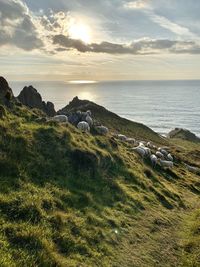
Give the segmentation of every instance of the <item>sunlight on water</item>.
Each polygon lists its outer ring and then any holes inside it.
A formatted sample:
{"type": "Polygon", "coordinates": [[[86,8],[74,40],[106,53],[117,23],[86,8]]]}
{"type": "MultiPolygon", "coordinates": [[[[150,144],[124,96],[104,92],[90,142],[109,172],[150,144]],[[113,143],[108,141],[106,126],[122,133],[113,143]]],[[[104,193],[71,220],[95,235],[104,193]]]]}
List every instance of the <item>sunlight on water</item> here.
{"type": "Polygon", "coordinates": [[[89,100],[95,102],[96,98],[96,97],[92,92],[86,91],[82,91],[84,92],[79,92],[78,95],[79,99],[85,100],[89,100]]]}
{"type": "Polygon", "coordinates": [[[92,84],[97,83],[97,81],[87,80],[73,80],[75,81],[70,81],[67,83],[72,84],[92,84]]]}

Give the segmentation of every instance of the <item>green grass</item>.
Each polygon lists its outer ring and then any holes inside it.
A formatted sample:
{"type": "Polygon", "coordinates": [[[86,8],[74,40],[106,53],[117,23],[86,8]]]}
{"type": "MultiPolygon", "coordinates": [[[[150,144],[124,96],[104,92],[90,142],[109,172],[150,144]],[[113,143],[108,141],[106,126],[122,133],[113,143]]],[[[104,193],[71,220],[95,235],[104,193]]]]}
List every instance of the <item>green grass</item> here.
{"type": "MultiPolygon", "coordinates": [[[[131,146],[113,139],[111,135],[104,137],[81,133],[75,128],[68,124],[59,125],[53,122],[38,123],[35,119],[43,114],[35,110],[31,111],[23,107],[16,107],[11,112],[7,110],[5,115],[0,121],[0,263],[2,267],[19,266],[114,266],[199,266],[199,248],[200,240],[198,220],[199,208],[198,204],[200,191],[199,176],[190,173],[185,169],[182,160],[190,161],[188,154],[199,149],[197,145],[190,145],[186,142],[170,143],[176,162],[175,168],[171,171],[163,170],[159,167],[153,170],[147,160],[143,162],[139,157],[131,152],[131,146]]],[[[138,124],[126,124],[124,120],[122,131],[141,134],[141,138],[151,139],[153,135],[157,144],[165,142],[155,134],[138,124]]],[[[198,152],[195,157],[191,157],[191,164],[199,165],[198,152]]],[[[112,120],[112,128],[116,130],[120,121],[112,120]]]]}

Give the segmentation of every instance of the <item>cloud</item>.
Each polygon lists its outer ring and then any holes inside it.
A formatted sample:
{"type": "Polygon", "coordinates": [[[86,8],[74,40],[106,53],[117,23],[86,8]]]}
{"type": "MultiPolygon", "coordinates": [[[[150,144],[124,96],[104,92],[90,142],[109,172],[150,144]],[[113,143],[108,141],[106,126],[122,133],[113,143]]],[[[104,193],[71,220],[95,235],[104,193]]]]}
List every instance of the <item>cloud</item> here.
{"type": "Polygon", "coordinates": [[[40,48],[44,45],[42,41],[38,35],[37,30],[33,22],[32,18],[26,5],[21,2],[22,1],[16,0],[0,0],[0,46],[5,45],[13,45],[17,47],[28,51],[34,49],[40,48]]]}
{"type": "Polygon", "coordinates": [[[158,24],[162,27],[169,30],[174,33],[180,36],[184,36],[192,38],[196,38],[198,37],[187,28],[179,25],[162,16],[157,15],[152,12],[149,12],[148,10],[148,14],[152,21],[158,24]]]}
{"type": "Polygon", "coordinates": [[[139,9],[150,8],[150,5],[149,0],[134,0],[136,1],[127,2],[129,3],[124,3],[124,8],[129,9],[139,9]]]}
{"type": "MultiPolygon", "coordinates": [[[[175,1],[166,3],[161,0],[160,1],[144,0],[136,0],[124,4],[123,7],[126,9],[135,11],[137,10],[141,10],[144,15],[146,15],[146,19],[148,19],[154,23],[155,23],[164,29],[166,29],[175,34],[179,36],[181,36],[189,38],[198,39],[198,35],[197,35],[191,31],[188,27],[182,25],[181,26],[179,22],[174,21],[174,20],[177,16],[174,17],[170,19],[170,12],[174,11],[174,6],[178,9],[175,9],[176,13],[185,8],[185,7],[180,6],[182,7],[180,8],[175,1]],[[160,13],[166,15],[160,15],[160,13]],[[164,3],[166,5],[163,7],[164,3]],[[169,9],[170,6],[170,11],[169,9]]],[[[186,17],[186,14],[183,15],[186,17]]],[[[194,12],[192,13],[195,13],[195,9],[194,12]]]]}
{"type": "MultiPolygon", "coordinates": [[[[153,38],[144,38],[122,43],[107,41],[107,40],[100,42],[94,42],[87,44],[80,40],[71,38],[69,34],[70,25],[74,22],[74,18],[71,13],[62,11],[54,12],[51,10],[46,14],[42,12],[36,14],[31,12],[25,3],[20,0],[0,0],[0,46],[7,45],[12,45],[27,51],[37,49],[44,53],[49,53],[56,54],[74,50],[83,53],[102,53],[114,55],[123,55],[127,54],[134,55],[142,55],[166,53],[170,53],[179,54],[183,53],[194,54],[200,54],[200,44],[194,41],[175,40],[168,38],[159,39],[153,38]]],[[[172,22],[168,19],[162,16],[157,15],[150,7],[151,0],[135,0],[137,1],[126,2],[125,7],[131,9],[144,9],[150,19],[161,26],[179,35],[187,36],[189,40],[195,37],[188,29],[184,27],[172,22]]]]}
{"type": "Polygon", "coordinates": [[[94,53],[102,53],[122,55],[124,54],[141,55],[160,53],[164,52],[167,53],[189,53],[193,54],[196,53],[200,53],[200,46],[193,41],[182,41],[170,40],[166,39],[160,40],[144,39],[135,41],[129,44],[120,44],[108,42],[86,44],[79,40],[75,40],[61,34],[59,35],[52,36],[53,40],[53,44],[58,46],[56,51],[61,51],[74,49],[78,51],[83,53],[87,52],[94,53]]]}

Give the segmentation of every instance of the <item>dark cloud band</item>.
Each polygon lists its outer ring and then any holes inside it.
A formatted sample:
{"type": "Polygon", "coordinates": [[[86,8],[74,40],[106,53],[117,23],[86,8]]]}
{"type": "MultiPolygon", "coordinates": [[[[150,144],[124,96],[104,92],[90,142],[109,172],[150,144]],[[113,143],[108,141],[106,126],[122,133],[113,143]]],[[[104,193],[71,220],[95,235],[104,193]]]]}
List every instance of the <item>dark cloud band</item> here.
{"type": "Polygon", "coordinates": [[[113,54],[127,54],[140,55],[160,53],[161,51],[165,51],[169,53],[189,53],[194,54],[200,53],[200,48],[195,42],[191,41],[186,41],[166,40],[168,39],[161,40],[157,40],[145,39],[133,42],[130,44],[119,44],[107,42],[86,44],[80,40],[76,40],[72,39],[67,36],[59,34],[61,35],[56,35],[52,37],[54,45],[58,45],[58,49],[64,49],[68,50],[71,49],[75,49],[80,52],[104,53],[113,54]]]}

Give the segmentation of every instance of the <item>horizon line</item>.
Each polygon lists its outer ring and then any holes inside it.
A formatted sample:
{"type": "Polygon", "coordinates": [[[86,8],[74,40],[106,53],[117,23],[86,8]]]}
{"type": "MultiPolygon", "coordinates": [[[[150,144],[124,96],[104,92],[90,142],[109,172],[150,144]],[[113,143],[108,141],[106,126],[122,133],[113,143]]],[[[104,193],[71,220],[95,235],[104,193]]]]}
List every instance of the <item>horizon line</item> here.
{"type": "Polygon", "coordinates": [[[152,82],[169,81],[200,81],[200,78],[196,79],[127,79],[115,80],[111,79],[107,80],[91,80],[85,79],[87,80],[82,79],[78,80],[80,79],[74,80],[76,79],[70,80],[38,80],[32,79],[34,80],[10,80],[10,82],[60,82],[72,84],[90,84],[104,82],[140,82],[146,81],[148,82],[152,82]]]}

